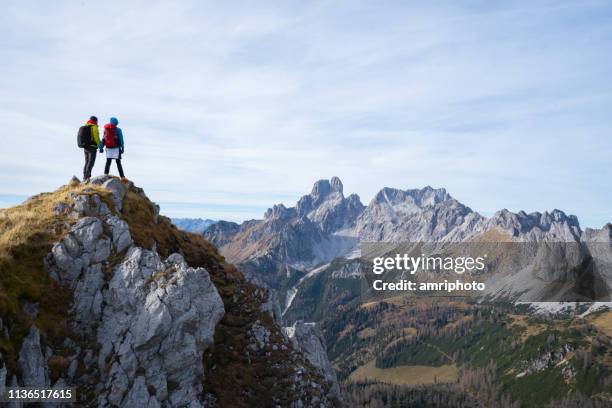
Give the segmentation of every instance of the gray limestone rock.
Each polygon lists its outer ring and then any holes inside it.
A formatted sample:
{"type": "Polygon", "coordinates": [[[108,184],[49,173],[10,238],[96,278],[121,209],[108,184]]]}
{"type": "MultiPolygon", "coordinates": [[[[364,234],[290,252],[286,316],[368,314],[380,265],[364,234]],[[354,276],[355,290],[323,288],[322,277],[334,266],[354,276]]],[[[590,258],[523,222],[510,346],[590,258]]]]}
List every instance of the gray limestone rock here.
{"type": "Polygon", "coordinates": [[[115,178],[110,178],[101,185],[112,192],[115,208],[118,212],[122,212],[123,199],[127,191],[126,187],[119,179],[115,178]]]}
{"type": "Polygon", "coordinates": [[[88,268],[84,274],[83,279],[78,281],[75,288],[74,297],[74,301],[72,310],[77,321],[86,324],[100,317],[100,306],[102,301],[100,291],[104,283],[103,272],[100,264],[94,264],[88,268]]]}
{"type": "Polygon", "coordinates": [[[76,239],[83,248],[84,251],[90,253],[94,253],[96,248],[95,248],[98,238],[103,234],[102,222],[97,217],[85,217],[79,219],[72,229],[72,233],[76,239]]]}
{"type": "Polygon", "coordinates": [[[99,364],[110,357],[113,361],[106,386],[111,390],[105,398],[112,404],[127,406],[136,398],[142,401],[151,399],[147,390],[149,385],[156,389],[156,403],[178,406],[186,401],[196,401],[202,390],[202,380],[204,376],[202,357],[204,350],[212,344],[215,326],[224,314],[223,303],[206,270],[202,268],[190,268],[179,254],[174,254],[163,263],[155,252],[133,247],[128,252],[123,263],[118,266],[104,294],[106,307],[103,308],[101,325],[98,331],[98,340],[102,347],[99,357],[99,364]],[[166,284],[152,285],[157,273],[169,273],[166,284]],[[145,376],[136,378],[138,370],[144,370],[145,376]],[[175,385],[171,391],[167,387],[168,381],[175,385]]]}
{"type": "Polygon", "coordinates": [[[302,321],[297,321],[292,327],[283,328],[286,334],[292,342],[295,349],[302,351],[311,364],[319,370],[332,385],[331,393],[333,397],[341,399],[340,389],[337,380],[336,373],[327,356],[324,339],[321,332],[317,328],[315,323],[306,323],[302,321]]]}
{"type": "Polygon", "coordinates": [[[112,241],[115,248],[116,252],[121,253],[127,248],[132,245],[133,241],[130,234],[129,229],[127,222],[123,220],[118,217],[113,215],[107,218],[106,221],[107,225],[110,226],[112,233],[112,241]]]}
{"type": "Polygon", "coordinates": [[[48,369],[47,365],[40,342],[40,334],[35,325],[32,325],[29,334],[24,338],[19,355],[18,363],[22,373],[22,381],[24,386],[29,387],[44,387],[49,385],[48,369]]]}
{"type": "Polygon", "coordinates": [[[103,202],[98,194],[82,194],[74,197],[74,202],[73,209],[74,207],[75,216],[105,216],[110,214],[111,212],[106,203],[103,202]]]}
{"type": "Polygon", "coordinates": [[[3,395],[6,389],[7,371],[2,355],[2,353],[0,353],[0,395],[3,395]]]}

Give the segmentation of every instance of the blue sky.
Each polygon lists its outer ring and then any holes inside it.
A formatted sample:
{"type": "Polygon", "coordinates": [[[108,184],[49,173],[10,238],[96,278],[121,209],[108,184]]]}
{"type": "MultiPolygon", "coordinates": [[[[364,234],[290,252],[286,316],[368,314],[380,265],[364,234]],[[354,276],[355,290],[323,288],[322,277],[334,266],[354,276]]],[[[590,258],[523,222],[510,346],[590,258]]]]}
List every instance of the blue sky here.
{"type": "MultiPolygon", "coordinates": [[[[612,4],[604,1],[474,2],[333,1],[231,2],[171,2],[7,1],[0,17],[0,206],[10,205],[32,194],[53,189],[81,172],[82,154],[76,147],[76,129],[92,113],[105,121],[112,115],[119,117],[126,139],[124,166],[128,177],[144,188],[167,215],[239,220],[261,217],[266,208],[277,202],[293,205],[299,196],[309,192],[314,181],[336,175],[343,180],[346,193],[357,192],[366,204],[380,188],[444,187],[456,198],[487,216],[500,209],[542,211],[557,208],[578,215],[583,226],[599,227],[612,220],[611,158],[612,148],[612,4]]],[[[102,173],[103,160],[100,156],[94,172],[102,173]]]]}

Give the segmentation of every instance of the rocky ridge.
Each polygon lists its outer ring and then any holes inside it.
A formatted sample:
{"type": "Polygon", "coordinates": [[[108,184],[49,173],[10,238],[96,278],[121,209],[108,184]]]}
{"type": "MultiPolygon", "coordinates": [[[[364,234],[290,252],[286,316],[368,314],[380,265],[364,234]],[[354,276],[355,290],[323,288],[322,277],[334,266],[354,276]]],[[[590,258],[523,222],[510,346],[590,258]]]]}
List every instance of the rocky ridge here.
{"type": "Polygon", "coordinates": [[[65,322],[66,332],[60,336],[50,333],[43,319],[46,306],[39,309],[39,302],[25,302],[23,306],[25,317],[3,314],[0,320],[0,334],[5,341],[18,346],[16,355],[6,355],[12,348],[2,347],[0,357],[0,393],[6,385],[58,387],[68,385],[78,387],[79,405],[132,407],[217,406],[332,406],[339,403],[336,384],[327,379],[324,371],[310,362],[299,350],[298,345],[282,334],[274,313],[266,304],[269,294],[250,284],[207,243],[200,238],[177,231],[166,217],[159,216],[159,207],[150,201],[140,188],[103,176],[91,180],[88,185],[68,194],[68,200],[53,204],[53,212],[62,231],[44,259],[44,268],[58,289],[65,290],[71,300],[65,322]],[[237,369],[247,378],[229,385],[226,378],[235,378],[237,369]],[[19,332],[25,329],[28,333],[20,340],[19,332]],[[30,326],[17,326],[22,320],[30,326]]]}

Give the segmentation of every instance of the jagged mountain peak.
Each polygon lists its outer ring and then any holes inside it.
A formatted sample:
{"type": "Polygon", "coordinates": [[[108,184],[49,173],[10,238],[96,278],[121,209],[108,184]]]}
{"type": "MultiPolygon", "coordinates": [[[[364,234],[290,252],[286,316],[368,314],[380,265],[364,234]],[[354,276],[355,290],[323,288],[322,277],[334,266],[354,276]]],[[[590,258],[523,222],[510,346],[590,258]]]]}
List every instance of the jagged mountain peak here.
{"type": "Polygon", "coordinates": [[[561,210],[555,209],[550,212],[546,211],[542,213],[538,212],[533,212],[528,214],[524,211],[520,211],[515,213],[507,209],[502,209],[494,214],[488,221],[488,226],[498,228],[508,232],[515,237],[522,237],[526,239],[543,239],[545,235],[552,239],[557,239],[573,241],[579,241],[582,233],[578,219],[575,215],[568,215],[561,210]]]}
{"type": "Polygon", "coordinates": [[[373,199],[371,203],[373,204],[378,203],[386,203],[393,205],[403,202],[411,202],[416,206],[420,208],[431,206],[447,201],[455,200],[450,196],[444,188],[439,188],[435,189],[430,186],[419,189],[413,189],[403,190],[395,188],[386,187],[380,190],[373,199]]]}
{"type": "Polygon", "coordinates": [[[337,193],[340,197],[344,197],[343,194],[343,185],[341,181],[338,177],[334,176],[330,180],[322,179],[314,183],[312,190],[309,196],[311,199],[314,206],[318,205],[327,198],[330,194],[337,193]]]}
{"type": "Polygon", "coordinates": [[[357,193],[345,198],[343,194],[343,186],[341,180],[335,176],[330,179],[322,179],[314,183],[311,193],[300,198],[294,207],[287,207],[282,204],[277,204],[267,210],[264,216],[264,222],[281,220],[285,222],[296,222],[301,219],[307,219],[318,225],[326,234],[351,225],[364,208],[357,193]]]}
{"type": "Polygon", "coordinates": [[[380,190],[357,220],[354,232],[362,241],[370,242],[389,241],[393,242],[402,241],[419,240],[426,241],[448,239],[458,240],[464,238],[481,224],[484,218],[456,200],[443,188],[434,188],[427,186],[420,189],[411,189],[405,190],[386,187],[380,190]]]}
{"type": "Polygon", "coordinates": [[[587,241],[598,242],[603,242],[612,243],[612,223],[608,223],[600,229],[585,228],[583,240],[587,241]]]}
{"type": "Polygon", "coordinates": [[[273,207],[268,209],[264,215],[264,219],[289,219],[295,217],[296,212],[294,208],[288,208],[282,204],[277,204],[273,205],[273,207]]]}

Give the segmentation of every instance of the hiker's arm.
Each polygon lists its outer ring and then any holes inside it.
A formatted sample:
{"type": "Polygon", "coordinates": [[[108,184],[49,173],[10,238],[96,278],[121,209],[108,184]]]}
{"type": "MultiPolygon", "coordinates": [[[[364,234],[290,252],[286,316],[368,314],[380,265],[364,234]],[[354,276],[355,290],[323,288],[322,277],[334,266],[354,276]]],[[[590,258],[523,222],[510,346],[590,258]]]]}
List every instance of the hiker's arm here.
{"type": "Polygon", "coordinates": [[[119,143],[122,153],[124,150],[124,140],[122,130],[119,128],[117,128],[117,134],[119,139],[119,143]]]}
{"type": "Polygon", "coordinates": [[[99,141],[98,148],[101,154],[103,152],[104,144],[104,138],[100,138],[99,141]]]}

